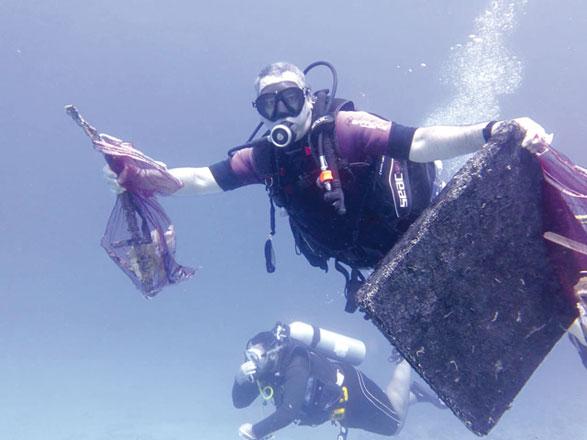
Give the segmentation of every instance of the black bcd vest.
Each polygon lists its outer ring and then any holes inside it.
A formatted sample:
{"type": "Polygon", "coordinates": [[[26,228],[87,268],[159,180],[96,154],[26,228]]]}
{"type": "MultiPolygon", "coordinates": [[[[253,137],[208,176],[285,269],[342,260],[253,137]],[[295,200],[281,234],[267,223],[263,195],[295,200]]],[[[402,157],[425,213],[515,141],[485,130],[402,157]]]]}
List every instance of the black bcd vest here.
{"type": "Polygon", "coordinates": [[[336,384],[338,363],[312,350],[308,349],[305,345],[296,343],[288,343],[282,352],[275,372],[264,377],[260,381],[261,386],[270,385],[274,391],[273,401],[277,408],[283,404],[284,388],[284,372],[294,355],[300,355],[305,359],[310,374],[306,385],[302,412],[296,416],[299,425],[318,425],[330,419],[333,408],[337,405],[342,396],[342,388],[336,384]]]}
{"type": "MultiPolygon", "coordinates": [[[[315,148],[311,148],[313,132],[286,148],[276,148],[269,141],[258,143],[254,146],[253,155],[256,170],[264,177],[269,195],[276,205],[286,209],[297,250],[304,255],[311,265],[328,271],[327,262],[331,257],[354,268],[372,268],[380,261],[429,203],[431,197],[434,168],[433,162],[424,164],[382,156],[366,162],[348,163],[338,153],[334,123],[325,136],[325,144],[334,152],[336,173],[342,185],[347,211],[345,215],[338,215],[333,208],[323,200],[324,191],[316,182],[320,173],[315,148]]],[[[334,121],[339,110],[351,111],[355,108],[351,101],[335,99],[328,110],[334,121]]],[[[313,114],[313,120],[322,115],[313,114]]]]}

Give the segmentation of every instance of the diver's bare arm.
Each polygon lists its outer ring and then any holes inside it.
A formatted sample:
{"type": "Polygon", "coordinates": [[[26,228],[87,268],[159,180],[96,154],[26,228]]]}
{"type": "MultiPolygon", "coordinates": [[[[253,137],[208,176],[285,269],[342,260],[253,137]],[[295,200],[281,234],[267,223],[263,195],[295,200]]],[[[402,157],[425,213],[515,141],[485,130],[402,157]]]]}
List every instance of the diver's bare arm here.
{"type": "Polygon", "coordinates": [[[419,128],[415,131],[409,154],[409,160],[417,162],[429,162],[435,160],[440,160],[447,159],[477,151],[486,143],[483,134],[483,129],[487,126],[487,122],[468,126],[435,126],[419,128]]]}
{"type": "MultiPolygon", "coordinates": [[[[500,121],[488,126],[488,122],[466,126],[439,126],[425,127],[416,129],[409,151],[409,159],[416,162],[426,162],[447,159],[477,151],[486,143],[486,138],[494,134],[500,125],[509,121],[500,121]],[[491,133],[483,133],[486,127],[491,133]]],[[[553,134],[547,134],[544,128],[535,121],[527,117],[512,119],[518,124],[525,134],[521,143],[522,147],[534,152],[539,150],[542,144],[552,144],[553,134]]]]}
{"type": "Polygon", "coordinates": [[[197,168],[187,167],[168,169],[171,174],[182,182],[183,187],[177,191],[174,195],[187,196],[208,194],[222,192],[221,188],[216,181],[209,167],[199,167],[197,168]]]}

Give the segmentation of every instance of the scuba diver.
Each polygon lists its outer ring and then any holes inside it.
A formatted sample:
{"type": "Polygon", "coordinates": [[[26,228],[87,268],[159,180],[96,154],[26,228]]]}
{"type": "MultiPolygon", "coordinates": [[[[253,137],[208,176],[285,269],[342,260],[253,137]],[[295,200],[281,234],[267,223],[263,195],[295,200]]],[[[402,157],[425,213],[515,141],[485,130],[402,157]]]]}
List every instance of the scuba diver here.
{"type": "Polygon", "coordinates": [[[294,322],[288,325],[277,323],[273,331],[260,332],[248,341],[245,352],[245,361],[237,371],[232,391],[233,404],[237,408],[247,407],[260,395],[264,401],[272,401],[276,408],[272,414],[255,424],[245,423],[239,429],[239,436],[249,440],[257,440],[267,438],[276,431],[293,423],[314,426],[330,421],[339,427],[338,440],[346,439],[349,427],[384,435],[398,434],[404,424],[409,404],[417,402],[429,402],[440,408],[445,408],[444,403],[418,383],[411,381],[411,367],[403,358],[396,367],[385,392],[356,367],[365,357],[365,346],[361,341],[300,322],[294,322]]]}
{"type": "MultiPolygon", "coordinates": [[[[262,119],[246,144],[230,149],[226,159],[205,167],[180,167],[167,170],[183,184],[175,194],[198,195],[232,190],[251,184],[264,184],[269,195],[271,232],[265,246],[266,269],[269,273],[275,271],[274,256],[271,238],[275,233],[275,204],[287,212],[297,251],[305,256],[312,266],[328,270],[328,260],[334,259],[336,269],[345,276],[346,311],[356,311],[355,293],[364,280],[361,270],[374,267],[429,204],[441,187],[434,162],[474,152],[482,147],[503,122],[490,121],[466,126],[437,126],[416,128],[402,125],[364,111],[357,111],[352,102],[336,97],[337,80],[336,71],[330,63],[319,61],[302,70],[290,63],[278,62],[264,67],[255,80],[256,97],[252,104],[262,119]],[[311,91],[305,74],[317,66],[325,66],[331,70],[333,81],[331,90],[311,91]],[[267,131],[255,138],[263,125],[267,131]]],[[[528,118],[517,118],[517,122],[526,133],[521,146],[530,150],[536,145],[552,139],[539,124],[528,118]]],[[[138,184],[150,172],[115,174],[106,167],[107,178],[119,193],[125,186],[138,184]]]]}

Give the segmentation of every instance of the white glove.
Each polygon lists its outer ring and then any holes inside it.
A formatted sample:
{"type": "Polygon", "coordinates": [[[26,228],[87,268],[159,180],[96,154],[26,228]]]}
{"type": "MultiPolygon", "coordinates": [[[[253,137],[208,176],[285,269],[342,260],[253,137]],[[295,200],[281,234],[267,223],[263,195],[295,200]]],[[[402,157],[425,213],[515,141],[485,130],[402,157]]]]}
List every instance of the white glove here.
{"type": "Polygon", "coordinates": [[[250,423],[246,423],[242,425],[241,425],[238,433],[240,437],[249,440],[257,440],[257,437],[254,435],[253,430],[253,425],[250,423]]]}
{"type": "MultiPolygon", "coordinates": [[[[551,145],[553,140],[553,134],[547,134],[544,128],[534,120],[528,117],[522,117],[520,118],[515,118],[514,121],[517,122],[525,133],[521,146],[534,153],[542,152],[544,144],[551,145]]],[[[493,126],[492,130],[492,134],[494,134],[501,124],[509,122],[507,121],[500,121],[493,126]]]]}
{"type": "Polygon", "coordinates": [[[253,382],[256,372],[257,368],[255,363],[251,361],[247,361],[242,364],[237,372],[235,379],[238,384],[242,384],[246,382],[246,381],[253,382]]]}
{"type": "Polygon", "coordinates": [[[103,176],[110,188],[112,192],[118,195],[126,191],[124,187],[119,184],[116,173],[106,164],[103,168],[103,176]]]}

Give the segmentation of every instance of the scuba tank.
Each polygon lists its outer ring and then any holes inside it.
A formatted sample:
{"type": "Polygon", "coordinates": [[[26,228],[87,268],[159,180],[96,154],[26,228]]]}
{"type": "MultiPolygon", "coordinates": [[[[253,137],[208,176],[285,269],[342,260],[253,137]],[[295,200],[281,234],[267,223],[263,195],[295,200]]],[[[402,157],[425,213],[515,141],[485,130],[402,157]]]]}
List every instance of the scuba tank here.
{"type": "Polygon", "coordinates": [[[362,341],[308,324],[300,321],[295,321],[289,324],[277,323],[274,329],[274,333],[278,341],[289,339],[302,344],[318,352],[331,359],[347,362],[355,366],[361,364],[365,357],[366,353],[366,346],[362,341]]]}

